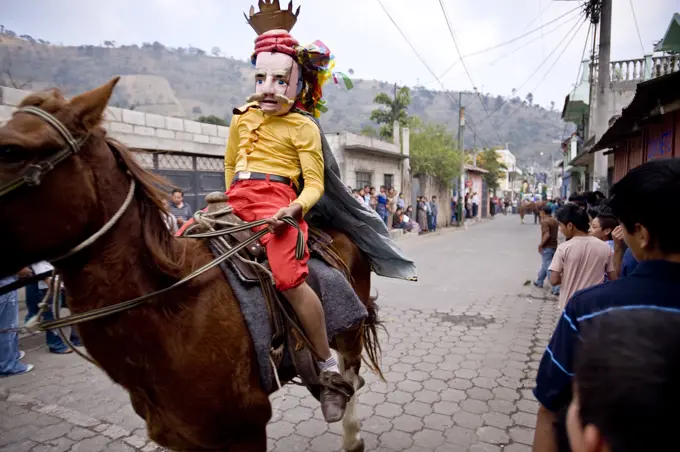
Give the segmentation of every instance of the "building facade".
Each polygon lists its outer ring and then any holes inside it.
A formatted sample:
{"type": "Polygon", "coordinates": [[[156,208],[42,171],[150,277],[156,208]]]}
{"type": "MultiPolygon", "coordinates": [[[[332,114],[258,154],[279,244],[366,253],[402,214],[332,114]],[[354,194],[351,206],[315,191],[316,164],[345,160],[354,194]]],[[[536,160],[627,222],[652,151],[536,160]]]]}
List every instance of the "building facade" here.
{"type": "Polygon", "coordinates": [[[566,98],[562,114],[562,120],[576,124],[576,132],[581,140],[575,155],[570,151],[565,156],[563,180],[569,180],[572,191],[608,189],[615,180],[614,154],[608,153],[602,157],[598,156],[598,160],[607,164],[606,180],[596,180],[595,165],[597,151],[593,151],[594,147],[604,136],[605,131],[612,126],[623,110],[634,98],[638,84],[680,71],[680,58],[673,50],[677,44],[679,14],[675,14],[664,37],[654,48],[654,52],[637,59],[620,60],[610,62],[609,69],[610,82],[603,94],[606,98],[606,112],[602,115],[608,119],[608,124],[595,124],[594,119],[598,117],[596,109],[598,92],[593,85],[597,83],[598,66],[597,61],[591,62],[587,60],[582,62],[581,81],[566,98]],[[604,188],[598,184],[603,181],[604,188]]]}
{"type": "Polygon", "coordinates": [[[659,159],[680,157],[680,71],[638,85],[634,99],[593,148],[590,152],[605,152],[613,161],[613,183],[617,182],[632,169],[646,162],[659,159]]]}
{"type": "MultiPolygon", "coordinates": [[[[190,120],[112,107],[107,107],[102,125],[109,135],[132,149],[137,160],[142,166],[163,176],[174,186],[184,191],[186,200],[194,209],[201,208],[208,193],[225,190],[224,171],[224,157],[229,128],[190,120]]],[[[348,186],[357,187],[365,185],[394,187],[398,191],[402,191],[402,170],[407,163],[408,153],[401,154],[400,145],[349,133],[344,133],[326,135],[341,172],[341,178],[348,186]]],[[[0,124],[9,119],[19,103],[32,92],[0,86],[0,124]]],[[[404,137],[408,140],[408,130],[404,130],[404,137]]]]}

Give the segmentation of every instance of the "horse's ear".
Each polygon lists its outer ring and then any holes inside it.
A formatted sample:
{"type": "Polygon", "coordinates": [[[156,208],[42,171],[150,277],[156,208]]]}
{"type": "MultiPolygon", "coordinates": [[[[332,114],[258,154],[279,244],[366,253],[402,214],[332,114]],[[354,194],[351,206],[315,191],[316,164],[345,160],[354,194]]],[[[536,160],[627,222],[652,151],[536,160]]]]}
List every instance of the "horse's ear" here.
{"type": "Polygon", "coordinates": [[[70,101],[70,105],[78,119],[88,130],[96,126],[99,122],[112,94],[114,88],[121,77],[115,77],[107,83],[99,87],[75,97],[70,101]]]}

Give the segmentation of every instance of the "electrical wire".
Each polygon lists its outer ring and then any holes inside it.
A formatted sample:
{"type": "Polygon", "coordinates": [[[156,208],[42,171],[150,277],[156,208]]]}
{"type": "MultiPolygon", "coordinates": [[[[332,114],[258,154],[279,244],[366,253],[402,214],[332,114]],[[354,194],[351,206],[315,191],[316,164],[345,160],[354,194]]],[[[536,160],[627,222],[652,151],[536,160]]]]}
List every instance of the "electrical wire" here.
{"type": "MultiPolygon", "coordinates": [[[[539,27],[512,39],[490,47],[464,55],[462,57],[467,58],[485,53],[499,48],[515,42],[537,31],[541,30],[545,27],[582,8],[579,6],[550,21],[543,24],[539,27]]],[[[459,58],[450,65],[439,78],[442,78],[462,60],[459,58]]],[[[569,23],[569,18],[561,24],[569,23]]]]}
{"type": "Polygon", "coordinates": [[[644,55],[645,51],[643,42],[637,20],[635,11],[632,0],[629,0],[629,2],[633,17],[640,45],[641,45],[642,54],[644,55]]]}
{"type": "Polygon", "coordinates": [[[526,26],[525,26],[523,30],[527,29],[537,21],[535,20],[537,20],[542,17],[542,14],[546,12],[555,2],[555,0],[552,0],[544,10],[539,10],[539,14],[526,26]]]}
{"type": "MultiPolygon", "coordinates": [[[[510,51],[504,53],[490,63],[483,65],[491,67],[493,66],[498,62],[506,58],[536,42],[546,36],[558,30],[566,25],[571,23],[571,20],[577,19],[578,21],[579,15],[561,23],[556,27],[548,31],[542,36],[537,37],[510,51]]],[[[448,68],[445,72],[438,77],[443,80],[447,75],[450,70],[454,68],[458,61],[448,68]]],[[[419,84],[423,86],[433,83],[438,80],[432,80],[425,83],[419,84]]]]}
{"type": "MultiPolygon", "coordinates": [[[[562,38],[555,47],[541,63],[537,66],[535,70],[531,72],[529,76],[515,91],[520,91],[540,70],[543,65],[545,65],[555,52],[567,39],[577,27],[580,28],[585,21],[581,20],[574,23],[572,27],[562,38]]],[[[492,116],[503,108],[505,107],[505,105],[501,105],[491,112],[491,116],[492,116]]],[[[572,36],[572,40],[578,32],[578,31],[572,36]]],[[[518,109],[521,108],[521,103],[518,107],[518,109]]]]}
{"type": "MultiPolygon", "coordinates": [[[[386,8],[381,0],[376,0],[386,15],[397,30],[423,65],[440,84],[444,92],[453,104],[457,103],[452,97],[450,92],[445,87],[445,86],[413,45],[386,8]]],[[[467,118],[471,125],[470,127],[473,133],[477,133],[474,127],[474,122],[471,117],[467,118]]],[[[478,134],[485,147],[489,147],[482,136],[478,134]]]]}
{"type": "MultiPolygon", "coordinates": [[[[592,30],[594,37],[597,31],[596,25],[591,22],[586,38],[582,52],[581,61],[583,61],[587,47],[589,34],[592,30]]],[[[579,69],[577,72],[576,81],[575,79],[574,87],[569,95],[570,96],[574,94],[578,86],[579,78],[581,74],[581,65],[579,65],[579,69]]],[[[564,139],[569,122],[564,121],[564,127],[562,135],[560,139],[563,143],[564,139]]],[[[591,51],[591,61],[594,61],[595,57],[595,52],[594,41],[593,43],[593,47],[591,51]]],[[[567,104],[564,116],[568,115],[570,104],[567,104]]],[[[592,75],[590,78],[590,83],[592,83],[592,75]]],[[[585,67],[582,69],[585,70],[585,67]]]]}
{"type": "MultiPolygon", "coordinates": [[[[571,37],[560,53],[550,67],[546,72],[541,79],[536,85],[530,92],[535,92],[541,85],[545,80],[561,57],[574,39],[580,30],[583,25],[586,21],[584,19],[580,24],[576,31],[571,37]]],[[[508,121],[521,107],[521,103],[520,106],[504,119],[500,126],[501,126],[508,122],[508,121]]],[[[590,26],[588,32],[586,36],[586,41],[587,43],[590,32],[590,26]]],[[[555,50],[558,48],[556,46],[555,50]]],[[[551,54],[555,52],[553,51],[551,54]]]]}
{"type": "Polygon", "coordinates": [[[443,0],[439,0],[439,3],[456,50],[459,56],[461,63],[474,90],[489,120],[491,121],[494,131],[499,141],[499,145],[503,143],[503,141],[499,134],[497,129],[491,118],[487,107],[481,95],[477,89],[475,84],[465,62],[461,52],[447,12],[443,2],[443,0]]]}

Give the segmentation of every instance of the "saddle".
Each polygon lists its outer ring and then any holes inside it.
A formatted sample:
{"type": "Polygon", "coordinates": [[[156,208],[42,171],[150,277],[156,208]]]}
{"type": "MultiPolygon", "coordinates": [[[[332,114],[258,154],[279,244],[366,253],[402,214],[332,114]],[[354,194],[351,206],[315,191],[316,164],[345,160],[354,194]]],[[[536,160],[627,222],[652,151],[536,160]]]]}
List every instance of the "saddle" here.
{"type": "MultiPolygon", "coordinates": [[[[269,355],[273,370],[281,381],[290,381],[297,376],[315,398],[319,399],[321,385],[326,383],[319,381],[318,358],[298,321],[292,308],[284,297],[276,290],[264,247],[260,241],[256,241],[227,261],[227,265],[243,284],[260,286],[264,298],[272,334],[269,355]],[[294,372],[289,371],[281,366],[286,351],[292,360],[294,372]]],[[[220,192],[213,192],[206,196],[207,210],[198,213],[195,217],[196,223],[184,233],[217,231],[246,223],[235,215],[228,202],[227,194],[220,192]]],[[[320,259],[340,272],[353,286],[352,278],[348,268],[333,248],[333,240],[329,235],[317,228],[309,227],[307,246],[311,255],[320,259]]],[[[248,229],[209,239],[209,247],[216,256],[224,254],[231,248],[248,239],[255,233],[248,229]]],[[[311,265],[307,282],[322,300],[321,288],[311,265]]]]}

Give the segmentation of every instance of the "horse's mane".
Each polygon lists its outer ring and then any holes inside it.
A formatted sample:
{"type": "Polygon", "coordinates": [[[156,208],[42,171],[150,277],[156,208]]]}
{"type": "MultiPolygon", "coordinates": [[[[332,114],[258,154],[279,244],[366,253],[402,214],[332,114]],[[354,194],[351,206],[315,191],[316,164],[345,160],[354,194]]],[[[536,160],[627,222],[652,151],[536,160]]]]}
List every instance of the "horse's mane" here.
{"type": "Polygon", "coordinates": [[[167,211],[162,200],[166,196],[162,189],[170,186],[167,180],[146,170],[139,165],[129,149],[118,141],[110,137],[106,137],[106,143],[114,150],[122,164],[135,180],[137,184],[136,193],[136,199],[139,205],[142,228],[145,244],[154,262],[163,273],[174,278],[181,277],[186,261],[186,246],[182,246],[178,252],[177,241],[169,232],[163,216],[167,211]]]}
{"type": "MultiPolygon", "coordinates": [[[[57,88],[33,93],[23,99],[19,106],[35,106],[49,113],[57,115],[62,122],[69,125],[74,131],[80,134],[90,133],[92,137],[104,141],[115,155],[122,168],[130,173],[137,183],[135,198],[139,205],[144,241],[151,258],[162,273],[174,279],[182,276],[187,256],[186,243],[182,242],[182,246],[178,246],[175,238],[169,233],[162,215],[167,212],[162,200],[166,196],[162,189],[166,189],[171,186],[165,179],[146,170],[139,165],[130,150],[122,143],[106,135],[106,131],[102,128],[97,126],[88,131],[82,123],[77,121],[73,113],[68,107],[68,102],[57,88]]],[[[34,133],[36,142],[40,142],[43,138],[34,133]]],[[[50,128],[44,128],[44,133],[49,133],[50,128]]]]}

